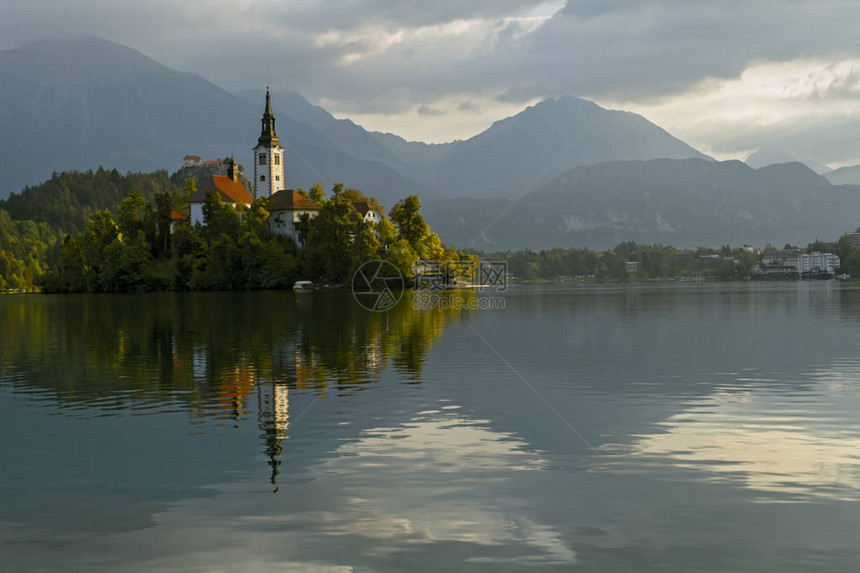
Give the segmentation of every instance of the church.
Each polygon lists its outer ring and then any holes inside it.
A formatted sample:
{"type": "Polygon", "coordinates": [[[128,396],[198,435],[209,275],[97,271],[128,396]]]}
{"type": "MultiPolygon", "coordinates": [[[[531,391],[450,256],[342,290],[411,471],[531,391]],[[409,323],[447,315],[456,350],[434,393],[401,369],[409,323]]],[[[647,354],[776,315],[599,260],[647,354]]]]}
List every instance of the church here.
{"type": "Polygon", "coordinates": [[[261,120],[261,132],[256,145],[253,149],[253,190],[251,195],[239,179],[238,168],[234,162],[229,163],[227,176],[214,175],[203,183],[195,194],[188,200],[192,224],[199,222],[203,225],[203,206],[208,191],[216,191],[224,203],[249,206],[253,200],[262,197],[269,197],[269,229],[274,234],[291,237],[300,245],[300,238],[298,229],[302,216],[306,214],[313,219],[318,213],[321,207],[310,199],[291,189],[285,189],[284,160],[284,150],[280,145],[275,129],[275,119],[272,109],[270,93],[267,87],[264,113],[261,120]]]}

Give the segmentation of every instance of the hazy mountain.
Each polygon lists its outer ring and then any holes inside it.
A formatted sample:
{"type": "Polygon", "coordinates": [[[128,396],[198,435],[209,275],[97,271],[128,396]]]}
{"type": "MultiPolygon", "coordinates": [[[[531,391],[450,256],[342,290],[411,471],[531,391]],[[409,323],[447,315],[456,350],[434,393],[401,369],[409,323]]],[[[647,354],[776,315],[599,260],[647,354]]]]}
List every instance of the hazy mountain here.
{"type": "Polygon", "coordinates": [[[855,165],[853,166],[848,166],[836,169],[825,174],[824,175],[833,185],[860,185],[860,165],[855,165]]]}
{"type": "MultiPolygon", "coordinates": [[[[387,148],[376,140],[371,133],[348,119],[338,119],[321,107],[313,105],[297,92],[291,91],[279,91],[271,93],[273,101],[277,102],[279,113],[307,125],[326,138],[344,152],[358,159],[382,162],[397,169],[400,163],[397,157],[387,148]]],[[[256,103],[263,100],[265,92],[261,90],[243,90],[235,93],[248,101],[256,103]]]]}
{"type": "Polygon", "coordinates": [[[825,174],[832,170],[828,167],[815,162],[805,161],[801,161],[795,157],[779,149],[770,147],[764,147],[749,155],[744,162],[751,167],[755,168],[759,168],[777,164],[781,164],[797,162],[802,163],[809,168],[819,174],[825,174]]]}
{"type": "MultiPolygon", "coordinates": [[[[7,169],[0,190],[0,197],[47,179],[53,171],[94,169],[99,166],[128,170],[179,169],[183,155],[194,154],[209,160],[233,154],[238,162],[249,164],[260,126],[264,101],[250,102],[231,94],[200,77],[172,70],[130,48],[94,37],[34,42],[16,50],[0,51],[0,151],[7,169]]],[[[328,186],[340,181],[376,195],[385,203],[411,193],[428,193],[430,189],[406,178],[386,164],[353,155],[305,123],[292,119],[274,99],[278,135],[286,151],[288,185],[306,187],[318,181],[328,186]]]]}
{"type": "Polygon", "coordinates": [[[627,240],[690,247],[699,245],[784,243],[788,241],[803,243],[819,238],[831,240],[860,224],[860,187],[834,187],[825,179],[799,163],[774,165],[756,170],[738,161],[718,162],[690,159],[617,162],[604,163],[572,169],[543,187],[513,203],[504,204],[485,202],[481,208],[471,205],[463,206],[466,212],[481,211],[479,219],[464,222],[455,217],[457,205],[450,202],[430,205],[427,219],[449,242],[489,250],[569,246],[610,247],[627,240]]]}
{"type": "MultiPolygon", "coordinates": [[[[354,156],[383,162],[405,175],[437,190],[440,195],[459,197],[516,197],[539,186],[572,167],[613,160],[706,157],[694,149],[638,115],[626,112],[606,110],[591,102],[571,97],[547,100],[516,115],[499,121],[482,133],[467,140],[441,144],[409,142],[394,134],[367,131],[350,120],[338,120],[322,108],[312,105],[295,92],[277,93],[277,100],[286,102],[285,113],[310,126],[327,137],[344,151],[354,156]]],[[[240,92],[242,96],[258,101],[261,92],[240,92]]]]}
{"type": "MultiPolygon", "coordinates": [[[[798,241],[832,237],[860,224],[860,190],[850,186],[835,187],[799,163],[775,165],[756,170],[740,162],[714,162],[637,114],[607,110],[585,100],[567,97],[542,102],[496,124],[471,139],[438,145],[406,141],[395,135],[368,132],[351,121],[337,119],[292,91],[272,94],[278,134],[286,152],[288,186],[305,187],[319,181],[328,187],[339,181],[376,196],[388,206],[411,192],[420,195],[428,220],[447,242],[487,249],[569,245],[603,247],[625,240],[670,243],[681,246],[798,241]]],[[[229,93],[198,76],[172,70],[131,49],[96,38],[35,42],[16,50],[0,51],[0,148],[6,172],[0,188],[0,197],[48,178],[52,171],[92,169],[101,166],[126,170],[178,169],[185,153],[212,159],[231,154],[247,165],[259,131],[263,91],[229,93]]],[[[829,173],[830,179],[848,178],[850,169],[829,173]]]]}
{"type": "Polygon", "coordinates": [[[498,196],[517,197],[534,189],[573,167],[614,160],[707,157],[637,114],[607,110],[589,101],[566,96],[559,99],[546,100],[516,115],[494,123],[489,129],[448,149],[443,159],[415,177],[433,187],[450,190],[458,196],[498,196]]]}
{"type": "Polygon", "coordinates": [[[455,149],[461,142],[460,140],[454,142],[430,144],[416,141],[408,141],[401,137],[391,133],[370,132],[371,137],[383,145],[396,156],[401,165],[409,171],[416,170],[420,173],[439,164],[451,150],[455,149]]]}

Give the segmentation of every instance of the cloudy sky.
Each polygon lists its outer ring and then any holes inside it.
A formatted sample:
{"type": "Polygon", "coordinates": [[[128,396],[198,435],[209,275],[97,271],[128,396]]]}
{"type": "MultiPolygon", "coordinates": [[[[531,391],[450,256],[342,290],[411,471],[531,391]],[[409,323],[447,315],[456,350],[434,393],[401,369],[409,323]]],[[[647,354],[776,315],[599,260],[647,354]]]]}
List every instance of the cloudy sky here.
{"type": "Polygon", "coordinates": [[[492,123],[546,97],[568,94],[589,98],[606,107],[636,111],[705,152],[720,158],[743,157],[760,146],[778,147],[802,159],[835,165],[860,163],[860,2],[849,0],[468,0],[320,0],[315,2],[294,0],[74,0],[0,0],[0,48],[15,48],[31,40],[51,36],[93,34],[128,45],[176,69],[198,73],[227,89],[258,88],[268,82],[275,89],[291,88],[340,117],[348,117],[370,129],[393,132],[410,139],[438,142],[473,136],[492,123]]]}

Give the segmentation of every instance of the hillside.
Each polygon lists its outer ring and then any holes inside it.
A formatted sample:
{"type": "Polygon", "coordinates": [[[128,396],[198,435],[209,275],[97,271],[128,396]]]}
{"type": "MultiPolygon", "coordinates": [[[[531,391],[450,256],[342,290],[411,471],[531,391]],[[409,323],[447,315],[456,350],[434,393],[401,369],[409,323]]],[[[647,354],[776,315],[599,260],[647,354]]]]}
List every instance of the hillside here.
{"type": "Polygon", "coordinates": [[[96,211],[113,210],[134,190],[139,190],[146,199],[151,199],[159,192],[176,191],[181,185],[172,184],[165,170],[151,173],[133,173],[123,174],[115,170],[98,169],[94,171],[56,173],[49,179],[41,184],[25,188],[21,193],[14,193],[4,200],[0,200],[0,210],[6,211],[12,219],[47,224],[54,230],[67,234],[74,234],[82,231],[89,216],[96,211]]]}
{"type": "Polygon", "coordinates": [[[860,185],[860,165],[853,165],[839,168],[829,172],[824,175],[833,185],[860,185]]]}
{"type": "Polygon", "coordinates": [[[860,225],[860,187],[836,186],[799,163],[775,165],[756,170],[738,161],[718,162],[690,159],[618,162],[604,163],[572,169],[543,187],[513,203],[499,204],[484,203],[481,209],[472,204],[467,210],[481,212],[480,219],[466,222],[445,214],[438,204],[430,205],[427,217],[430,224],[452,243],[489,250],[569,246],[610,247],[622,241],[670,244],[680,247],[718,244],[809,242],[817,238],[830,238],[860,225]]]}

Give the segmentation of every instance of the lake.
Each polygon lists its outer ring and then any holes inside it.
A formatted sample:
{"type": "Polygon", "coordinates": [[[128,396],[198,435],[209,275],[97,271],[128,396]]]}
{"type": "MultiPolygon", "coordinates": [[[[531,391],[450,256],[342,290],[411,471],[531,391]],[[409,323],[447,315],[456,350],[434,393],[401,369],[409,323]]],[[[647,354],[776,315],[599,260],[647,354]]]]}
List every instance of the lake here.
{"type": "MultiPolygon", "coordinates": [[[[410,292],[388,313],[366,311],[345,291],[90,295],[0,296],[0,424],[3,440],[0,474],[0,549],[4,571],[637,571],[843,571],[855,569],[860,553],[860,289],[849,283],[821,282],[604,287],[511,286],[496,307],[414,310],[410,292]]],[[[490,295],[466,291],[442,295],[472,300],[490,295]]]]}

